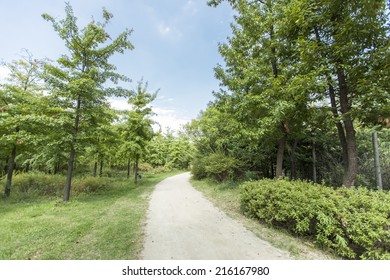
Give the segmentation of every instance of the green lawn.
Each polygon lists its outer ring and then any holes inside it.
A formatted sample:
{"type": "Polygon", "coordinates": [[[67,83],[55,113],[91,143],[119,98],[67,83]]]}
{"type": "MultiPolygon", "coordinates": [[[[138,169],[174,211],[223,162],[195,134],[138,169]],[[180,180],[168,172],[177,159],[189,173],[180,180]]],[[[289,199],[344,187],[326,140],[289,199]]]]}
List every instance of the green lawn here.
{"type": "Polygon", "coordinates": [[[59,260],[68,259],[76,260],[87,259],[137,259],[142,248],[143,238],[143,225],[148,205],[148,198],[157,183],[174,173],[165,173],[163,174],[145,174],[137,187],[127,179],[111,179],[110,190],[99,193],[75,196],[66,204],[59,199],[41,198],[34,201],[17,201],[10,199],[0,199],[0,260],[51,259],[59,260]]]}

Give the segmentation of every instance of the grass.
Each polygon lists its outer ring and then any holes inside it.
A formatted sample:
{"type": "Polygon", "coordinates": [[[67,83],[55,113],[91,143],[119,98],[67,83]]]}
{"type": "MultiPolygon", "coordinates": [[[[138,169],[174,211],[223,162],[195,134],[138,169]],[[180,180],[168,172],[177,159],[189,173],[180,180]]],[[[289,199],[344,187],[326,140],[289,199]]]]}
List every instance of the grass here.
{"type": "Polygon", "coordinates": [[[222,184],[217,183],[211,180],[197,180],[191,179],[191,183],[196,189],[200,191],[219,208],[232,218],[238,221],[260,238],[267,241],[277,248],[287,251],[291,254],[293,258],[305,260],[312,259],[318,260],[333,259],[337,259],[339,258],[327,252],[324,252],[316,247],[313,243],[308,240],[300,239],[292,236],[285,231],[267,226],[259,223],[257,220],[248,218],[243,215],[241,211],[239,198],[240,196],[239,183],[235,182],[226,182],[222,184]]]}
{"type": "Polygon", "coordinates": [[[47,260],[51,259],[58,260],[91,260],[105,259],[116,260],[138,259],[143,243],[143,227],[148,206],[148,199],[156,184],[163,179],[179,172],[158,174],[144,174],[138,186],[124,178],[109,178],[110,188],[106,191],[90,194],[83,194],[72,197],[70,202],[65,203],[58,199],[44,197],[34,200],[0,199],[0,259],[7,260],[21,260],[32,259],[47,260]]]}

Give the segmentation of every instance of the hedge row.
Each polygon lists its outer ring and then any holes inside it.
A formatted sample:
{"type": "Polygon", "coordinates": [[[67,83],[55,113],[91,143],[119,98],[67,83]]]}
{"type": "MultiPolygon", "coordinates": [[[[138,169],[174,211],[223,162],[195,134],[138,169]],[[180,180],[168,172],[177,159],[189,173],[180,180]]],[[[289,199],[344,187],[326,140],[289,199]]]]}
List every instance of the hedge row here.
{"type": "Polygon", "coordinates": [[[246,182],[241,187],[241,205],[244,212],[249,215],[269,224],[285,228],[297,235],[311,237],[321,246],[332,249],[339,255],[348,259],[390,259],[390,193],[374,191],[363,188],[348,188],[333,189],[325,186],[303,181],[266,180],[246,182]]]}

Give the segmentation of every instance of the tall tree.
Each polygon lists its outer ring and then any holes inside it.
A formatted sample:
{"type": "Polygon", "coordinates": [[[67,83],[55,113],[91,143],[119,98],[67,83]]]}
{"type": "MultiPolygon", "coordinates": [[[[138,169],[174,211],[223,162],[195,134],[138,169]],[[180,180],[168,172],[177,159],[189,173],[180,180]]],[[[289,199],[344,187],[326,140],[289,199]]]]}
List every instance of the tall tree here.
{"type": "Polygon", "coordinates": [[[134,175],[135,182],[137,183],[138,177],[138,166],[141,156],[145,154],[147,145],[153,137],[153,129],[152,127],[153,121],[151,117],[153,113],[150,103],[156,98],[158,92],[152,93],[148,93],[148,83],[143,83],[142,81],[138,83],[137,88],[133,96],[129,100],[129,102],[132,106],[132,110],[128,111],[125,118],[125,124],[123,133],[127,143],[125,146],[132,151],[130,153],[133,157],[135,162],[134,175]]]}
{"type": "MultiPolygon", "coordinates": [[[[304,135],[303,130],[310,118],[309,103],[319,104],[328,98],[338,132],[345,167],[343,184],[348,187],[355,184],[358,169],[356,136],[354,120],[381,119],[388,114],[385,109],[389,107],[389,93],[387,79],[388,75],[387,66],[389,43],[388,35],[389,31],[385,0],[354,1],[312,0],[227,0],[237,12],[235,18],[236,24],[232,25],[233,35],[228,42],[220,47],[220,51],[225,60],[226,68],[217,67],[216,75],[233,94],[242,97],[243,102],[247,102],[248,114],[253,118],[253,111],[261,111],[266,106],[267,112],[259,118],[260,127],[266,128],[268,136],[271,131],[265,124],[272,124],[273,128],[279,127],[276,176],[280,176],[286,140],[294,134],[304,135]],[[255,102],[251,96],[258,96],[260,100],[255,102]],[[248,106],[249,99],[254,106],[248,106]]],[[[208,3],[216,7],[224,0],[213,0],[208,3]]]]}
{"type": "Polygon", "coordinates": [[[65,43],[68,53],[62,56],[57,60],[57,64],[48,64],[45,66],[46,74],[46,80],[53,94],[56,96],[63,107],[68,109],[69,115],[73,119],[74,125],[70,134],[72,139],[69,145],[69,152],[68,167],[66,185],[64,192],[64,200],[68,201],[70,197],[71,183],[78,140],[80,129],[83,129],[82,123],[85,118],[105,102],[107,97],[111,95],[126,95],[127,91],[120,87],[112,88],[105,87],[105,81],[109,81],[116,83],[121,80],[128,81],[128,78],[116,73],[116,67],[108,61],[115,53],[124,53],[124,51],[133,49],[133,45],[129,42],[129,37],[132,31],[127,29],[116,38],[112,40],[110,36],[105,30],[113,15],[104,8],[102,14],[103,22],[95,22],[93,19],[87,26],[80,30],[77,24],[77,19],[70,4],[66,3],[65,11],[66,17],[62,20],[58,21],[48,14],[41,15],[44,19],[52,24],[54,30],[65,43]]]}
{"type": "Polygon", "coordinates": [[[46,122],[44,110],[41,105],[42,93],[43,88],[40,79],[42,67],[42,61],[35,59],[27,50],[20,60],[13,61],[9,63],[2,63],[4,67],[8,68],[9,74],[6,83],[0,85],[0,111],[1,115],[0,124],[0,147],[9,152],[7,158],[9,158],[5,191],[4,196],[10,196],[13,173],[15,165],[15,160],[19,149],[36,144],[36,136],[42,128],[40,126],[46,122]]]}
{"type": "MultiPolygon", "coordinates": [[[[240,121],[252,127],[257,125],[258,142],[273,141],[277,147],[275,177],[283,176],[285,153],[288,139],[296,137],[300,132],[304,122],[308,117],[308,105],[312,98],[306,85],[313,81],[313,77],[303,77],[292,65],[296,63],[296,58],[293,54],[293,44],[289,43],[280,31],[279,25],[285,14],[284,5],[288,0],[247,1],[236,1],[228,1],[237,12],[235,19],[235,24],[232,24],[232,35],[225,44],[221,44],[219,50],[225,61],[226,67],[218,66],[216,70],[216,77],[221,80],[221,85],[226,87],[236,99],[235,103],[242,103],[236,106],[233,114],[238,114],[240,121]]],[[[211,5],[216,5],[222,1],[210,1],[211,5]]]]}
{"type": "Polygon", "coordinates": [[[348,187],[355,184],[358,168],[357,144],[354,120],[359,119],[363,121],[375,115],[381,115],[389,102],[389,93],[385,83],[379,85],[378,80],[384,80],[384,68],[380,58],[383,54],[383,50],[389,48],[388,31],[388,26],[386,27],[385,0],[349,1],[337,1],[325,0],[321,1],[307,0],[292,0],[286,8],[287,12],[283,27],[290,40],[299,42],[296,53],[300,56],[300,68],[305,69],[306,75],[316,73],[318,80],[322,80],[327,83],[328,93],[324,92],[328,97],[338,131],[340,143],[343,151],[344,173],[343,184],[348,187]]]}

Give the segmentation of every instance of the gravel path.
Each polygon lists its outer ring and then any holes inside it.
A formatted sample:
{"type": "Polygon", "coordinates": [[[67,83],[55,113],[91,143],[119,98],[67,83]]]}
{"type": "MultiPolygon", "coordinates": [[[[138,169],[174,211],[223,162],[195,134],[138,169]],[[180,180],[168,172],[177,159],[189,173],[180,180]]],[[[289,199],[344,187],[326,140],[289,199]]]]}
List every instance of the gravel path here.
{"type": "Polygon", "coordinates": [[[166,179],[158,184],[151,197],[146,228],[146,234],[143,251],[141,255],[142,259],[167,260],[171,259],[192,260],[213,259],[217,260],[252,259],[290,259],[289,254],[274,247],[267,242],[260,239],[246,229],[239,223],[233,220],[219,210],[198,191],[193,188],[189,182],[190,173],[184,173],[166,179]]]}

